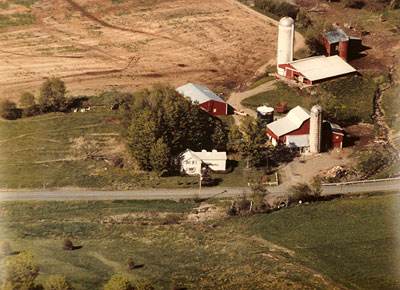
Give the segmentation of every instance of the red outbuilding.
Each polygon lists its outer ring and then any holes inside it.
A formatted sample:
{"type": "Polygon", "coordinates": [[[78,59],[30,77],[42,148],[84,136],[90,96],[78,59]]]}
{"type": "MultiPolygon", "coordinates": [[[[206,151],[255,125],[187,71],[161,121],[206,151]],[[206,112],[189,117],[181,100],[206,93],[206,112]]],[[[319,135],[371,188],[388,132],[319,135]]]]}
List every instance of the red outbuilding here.
{"type": "Polygon", "coordinates": [[[347,61],[349,58],[349,56],[357,54],[361,50],[362,46],[362,39],[350,36],[348,36],[343,30],[340,29],[332,31],[319,35],[318,40],[323,48],[323,53],[330,56],[335,55],[339,55],[343,59],[347,61]]]}
{"type": "Polygon", "coordinates": [[[193,102],[197,102],[199,107],[200,107],[206,111],[211,115],[215,116],[220,115],[227,115],[228,111],[228,105],[223,99],[218,96],[208,88],[197,84],[189,83],[177,88],[176,91],[182,95],[182,96],[190,98],[193,102]]]}

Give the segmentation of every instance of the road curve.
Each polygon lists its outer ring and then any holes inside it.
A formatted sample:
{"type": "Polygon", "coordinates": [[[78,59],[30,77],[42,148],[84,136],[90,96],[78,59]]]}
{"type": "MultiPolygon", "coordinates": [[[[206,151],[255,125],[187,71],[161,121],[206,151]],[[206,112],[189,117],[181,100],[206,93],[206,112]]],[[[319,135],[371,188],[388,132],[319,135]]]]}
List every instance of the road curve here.
{"type": "MultiPolygon", "coordinates": [[[[84,190],[57,190],[35,191],[0,191],[0,201],[16,201],[39,200],[98,200],[121,199],[175,199],[199,197],[199,189],[142,189],[144,190],[120,191],[106,191],[84,190]]],[[[389,181],[363,184],[328,186],[323,186],[323,194],[327,195],[332,194],[383,191],[393,191],[400,192],[400,180],[389,181]]],[[[225,188],[215,187],[213,188],[202,188],[200,195],[201,198],[207,198],[215,196],[222,197],[229,197],[242,195],[243,193],[250,194],[250,188],[246,187],[242,188],[225,188]]],[[[274,187],[267,188],[273,196],[282,196],[286,194],[287,188],[285,185],[274,187]]]]}

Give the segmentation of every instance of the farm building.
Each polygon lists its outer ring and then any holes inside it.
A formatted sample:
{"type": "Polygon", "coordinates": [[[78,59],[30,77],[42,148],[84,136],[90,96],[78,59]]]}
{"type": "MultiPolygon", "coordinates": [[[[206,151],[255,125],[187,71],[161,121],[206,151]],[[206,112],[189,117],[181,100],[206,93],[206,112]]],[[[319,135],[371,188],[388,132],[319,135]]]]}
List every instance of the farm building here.
{"type": "Polygon", "coordinates": [[[356,70],[350,65],[337,55],[328,57],[321,55],[323,56],[316,56],[303,59],[297,60],[284,64],[280,64],[279,67],[283,73],[281,74],[288,78],[296,80],[302,83],[305,83],[311,85],[314,83],[349,74],[356,73],[356,70]]]}
{"type": "Polygon", "coordinates": [[[226,171],[226,163],[227,157],[226,152],[220,152],[213,150],[210,152],[203,150],[200,152],[195,152],[189,149],[182,152],[179,157],[181,166],[181,172],[191,175],[200,174],[202,168],[207,167],[214,171],[226,171]]]}
{"type": "Polygon", "coordinates": [[[176,91],[182,95],[182,96],[190,98],[193,102],[197,102],[199,106],[210,114],[214,116],[221,115],[227,115],[228,111],[228,104],[208,88],[197,84],[189,83],[177,88],[176,91]]]}
{"type": "Polygon", "coordinates": [[[273,145],[284,144],[290,148],[294,148],[313,153],[317,153],[323,151],[333,148],[343,148],[344,130],[338,125],[322,120],[322,110],[320,106],[315,106],[311,109],[311,113],[307,110],[299,106],[298,106],[288,112],[285,117],[278,120],[267,125],[267,134],[273,145]]]}
{"type": "Polygon", "coordinates": [[[362,40],[359,38],[348,36],[343,30],[340,29],[332,31],[319,35],[318,40],[319,43],[323,49],[322,52],[323,53],[330,56],[335,55],[339,55],[343,60],[347,61],[350,55],[354,55],[360,51],[362,47],[362,40]]]}
{"type": "Polygon", "coordinates": [[[299,106],[298,106],[291,110],[290,110],[286,117],[282,118],[267,125],[267,133],[271,140],[274,146],[280,142],[286,144],[287,144],[287,136],[304,135],[308,135],[310,128],[310,115],[309,111],[299,106]]]}

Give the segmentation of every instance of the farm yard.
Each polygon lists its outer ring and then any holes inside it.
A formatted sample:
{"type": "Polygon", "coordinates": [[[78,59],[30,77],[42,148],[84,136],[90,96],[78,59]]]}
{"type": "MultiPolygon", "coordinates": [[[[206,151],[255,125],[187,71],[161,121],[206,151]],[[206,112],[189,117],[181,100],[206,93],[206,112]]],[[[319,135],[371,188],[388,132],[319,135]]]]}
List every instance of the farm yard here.
{"type": "MultiPolygon", "coordinates": [[[[200,83],[210,87],[217,92],[227,92],[251,79],[258,69],[267,63],[275,61],[277,29],[276,22],[265,17],[238,2],[232,0],[202,1],[163,0],[147,2],[143,1],[111,1],[107,0],[85,1],[48,1],[26,1],[25,6],[13,1],[7,1],[7,9],[0,10],[0,16],[7,20],[11,10],[16,15],[28,15],[32,21],[25,23],[11,20],[0,24],[1,35],[0,50],[0,95],[4,98],[11,98],[15,100],[21,91],[35,91],[44,79],[53,76],[62,78],[72,95],[97,93],[106,90],[116,89],[124,91],[132,91],[151,86],[155,83],[169,83],[176,87],[190,81],[200,83]]],[[[304,45],[302,35],[296,35],[299,47],[304,45]]]]}

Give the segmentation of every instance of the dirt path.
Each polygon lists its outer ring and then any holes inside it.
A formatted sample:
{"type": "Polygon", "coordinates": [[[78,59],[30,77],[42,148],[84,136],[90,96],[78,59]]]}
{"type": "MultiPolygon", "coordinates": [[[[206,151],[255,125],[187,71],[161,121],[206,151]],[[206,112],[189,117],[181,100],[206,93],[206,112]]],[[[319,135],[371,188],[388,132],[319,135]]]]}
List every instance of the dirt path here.
{"type": "MultiPolygon", "coordinates": [[[[246,91],[242,92],[233,92],[230,96],[227,102],[231,106],[236,110],[240,111],[242,110],[246,113],[251,116],[256,117],[256,112],[243,106],[241,103],[241,101],[251,96],[267,91],[271,90],[275,88],[274,84],[276,83],[276,79],[271,81],[263,84],[251,90],[246,91]]],[[[234,115],[235,122],[238,126],[240,123],[240,116],[238,115],[234,115]]]]}

